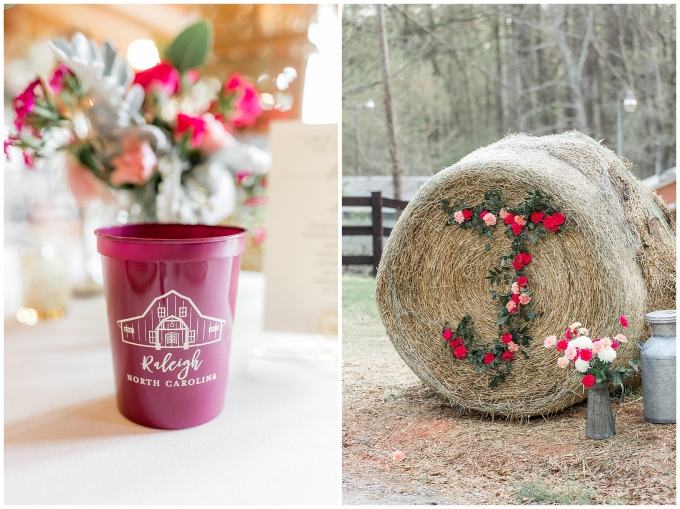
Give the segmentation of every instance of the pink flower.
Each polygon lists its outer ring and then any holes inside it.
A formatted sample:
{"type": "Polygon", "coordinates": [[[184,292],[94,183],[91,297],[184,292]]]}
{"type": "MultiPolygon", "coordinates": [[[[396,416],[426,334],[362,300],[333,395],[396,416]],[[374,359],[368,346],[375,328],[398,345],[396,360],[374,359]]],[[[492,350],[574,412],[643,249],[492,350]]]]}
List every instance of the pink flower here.
{"type": "Polygon", "coordinates": [[[592,359],[593,353],[592,351],[586,348],[580,350],[578,355],[581,360],[585,361],[589,361],[592,359]]]}
{"type": "Polygon", "coordinates": [[[254,85],[250,82],[246,80],[240,75],[235,73],[231,75],[225,84],[224,88],[226,92],[235,94],[235,98],[233,104],[235,111],[229,115],[229,119],[232,124],[237,127],[249,125],[253,125],[256,119],[262,112],[257,91],[254,85]]]}
{"type": "Polygon", "coordinates": [[[569,365],[570,359],[569,359],[565,357],[559,357],[557,361],[558,367],[564,369],[569,365]]]}
{"type": "Polygon", "coordinates": [[[515,352],[519,351],[519,345],[518,345],[512,341],[507,344],[507,349],[511,352],[515,353],[515,352]]]}
{"type": "Polygon", "coordinates": [[[174,95],[179,89],[180,76],[178,71],[171,65],[165,62],[162,62],[157,65],[149,69],[135,73],[134,83],[142,86],[146,92],[157,90],[166,95],[174,95]]]}
{"type": "Polygon", "coordinates": [[[619,319],[621,324],[624,328],[627,328],[628,326],[628,321],[626,317],[621,315],[619,319]]]}
{"type": "Polygon", "coordinates": [[[488,226],[492,226],[496,224],[497,220],[496,216],[495,215],[491,213],[487,213],[484,217],[483,219],[484,223],[488,226]]]}
{"type": "Polygon", "coordinates": [[[483,210],[480,214],[480,218],[483,219],[484,219],[484,216],[490,212],[487,210],[483,210]]]}
{"type": "Polygon", "coordinates": [[[457,223],[461,224],[460,223],[464,222],[465,218],[464,220],[463,212],[461,210],[454,212],[454,219],[457,223]]]}
{"type": "Polygon", "coordinates": [[[527,285],[528,281],[526,276],[519,276],[516,281],[520,287],[524,287],[527,285]]]}
{"type": "Polygon", "coordinates": [[[570,360],[574,360],[575,356],[576,358],[577,351],[575,347],[571,345],[569,345],[565,351],[565,357],[570,360]]]}
{"type": "Polygon", "coordinates": [[[54,94],[59,94],[63,89],[66,83],[66,76],[73,76],[73,74],[67,66],[62,63],[61,62],[54,72],[50,80],[49,81],[49,85],[52,90],[54,94]]]}
{"type": "Polygon", "coordinates": [[[556,345],[557,341],[556,336],[552,335],[545,338],[544,343],[544,347],[546,348],[550,348],[556,345]]]}
{"type": "Polygon", "coordinates": [[[123,140],[123,153],[115,158],[111,159],[111,163],[114,169],[110,177],[111,183],[116,186],[123,184],[131,184],[138,185],[146,183],[153,174],[158,162],[156,155],[150,145],[147,141],[143,141],[133,136],[126,136],[123,140]]]}
{"type": "Polygon", "coordinates": [[[205,115],[201,118],[205,119],[207,129],[201,147],[206,156],[220,150],[228,148],[234,144],[234,137],[227,131],[222,123],[211,115],[205,115]]]}
{"type": "Polygon", "coordinates": [[[518,282],[514,282],[511,287],[512,292],[515,294],[519,294],[521,290],[520,289],[519,285],[516,283],[518,282]]]}
{"type": "Polygon", "coordinates": [[[500,213],[500,217],[503,219],[505,219],[509,214],[505,209],[501,209],[500,213]]]}
{"type": "Polygon", "coordinates": [[[579,328],[578,331],[580,335],[585,335],[587,336],[589,332],[589,330],[585,328],[579,328]]]}
{"type": "Polygon", "coordinates": [[[622,334],[617,334],[613,339],[620,343],[627,343],[628,341],[628,339],[622,334]]]}
{"type": "Polygon", "coordinates": [[[253,237],[253,242],[255,246],[261,245],[265,240],[266,238],[266,229],[263,227],[259,226],[254,230],[253,237]]]}
{"type": "Polygon", "coordinates": [[[593,342],[592,348],[592,352],[596,354],[599,354],[605,347],[603,343],[602,345],[602,342],[598,340],[597,340],[593,342]]]}
{"type": "Polygon", "coordinates": [[[201,117],[194,117],[180,113],[177,117],[177,124],[175,132],[175,139],[178,140],[182,138],[186,133],[190,133],[190,147],[196,149],[202,145],[206,135],[207,127],[207,123],[205,119],[201,117]]]}
{"type": "Polygon", "coordinates": [[[392,457],[393,461],[402,461],[405,459],[405,455],[403,451],[397,450],[392,453],[392,457]]]}
{"type": "Polygon", "coordinates": [[[569,330],[574,331],[583,324],[579,323],[581,322],[574,322],[569,326],[569,330]]]}
{"type": "Polygon", "coordinates": [[[599,341],[605,348],[610,347],[611,347],[612,343],[612,341],[609,337],[605,337],[601,339],[599,341]]]}
{"type": "Polygon", "coordinates": [[[614,341],[613,340],[611,347],[612,349],[616,350],[618,348],[619,344],[618,342],[614,341]]]}
{"type": "Polygon", "coordinates": [[[506,304],[506,309],[511,313],[517,308],[517,304],[511,300],[506,304]]]}
{"type": "Polygon", "coordinates": [[[193,84],[197,82],[200,78],[200,72],[196,69],[189,69],[185,74],[186,77],[189,82],[193,84]]]}
{"type": "Polygon", "coordinates": [[[264,205],[268,202],[266,197],[249,197],[244,201],[244,205],[247,206],[253,207],[257,206],[264,205]]]}
{"type": "Polygon", "coordinates": [[[523,215],[516,215],[514,219],[515,223],[521,226],[522,226],[526,225],[527,221],[525,220],[523,215]]]}
{"type": "Polygon", "coordinates": [[[445,329],[442,335],[444,340],[448,341],[449,340],[450,340],[452,336],[452,331],[449,329],[445,329]]]}
{"type": "Polygon", "coordinates": [[[236,179],[238,183],[241,183],[253,175],[253,171],[251,170],[244,170],[246,171],[241,171],[236,173],[236,179]]]}
{"type": "Polygon", "coordinates": [[[561,340],[557,342],[556,346],[556,350],[562,352],[566,351],[566,350],[568,346],[568,342],[565,340],[561,340]]]}
{"type": "Polygon", "coordinates": [[[21,132],[22,126],[24,125],[27,115],[33,113],[35,106],[36,90],[41,84],[40,80],[38,79],[30,83],[24,91],[13,99],[13,106],[15,111],[16,117],[14,124],[17,131],[21,132]]]}
{"type": "Polygon", "coordinates": [[[109,189],[101,180],[94,176],[90,170],[80,164],[80,162],[69,154],[66,158],[66,176],[69,187],[78,205],[83,208],[92,202],[98,199],[105,203],[113,203],[114,199],[109,189]]]}
{"type": "Polygon", "coordinates": [[[532,300],[530,296],[524,293],[523,292],[520,296],[520,303],[521,305],[525,305],[527,304],[532,300]]]}

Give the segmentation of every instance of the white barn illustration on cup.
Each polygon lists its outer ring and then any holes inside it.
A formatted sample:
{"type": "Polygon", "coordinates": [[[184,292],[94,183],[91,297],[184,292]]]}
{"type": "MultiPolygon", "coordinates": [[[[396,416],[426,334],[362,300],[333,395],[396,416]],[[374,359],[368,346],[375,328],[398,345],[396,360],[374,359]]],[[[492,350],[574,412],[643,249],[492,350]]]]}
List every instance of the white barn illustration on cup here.
{"type": "Polygon", "coordinates": [[[190,298],[172,290],[153,300],[146,310],[142,315],[126,319],[118,320],[123,342],[140,346],[155,348],[157,350],[169,348],[180,348],[186,350],[192,347],[213,343],[221,340],[223,327],[226,321],[224,320],[203,315],[190,298]]]}

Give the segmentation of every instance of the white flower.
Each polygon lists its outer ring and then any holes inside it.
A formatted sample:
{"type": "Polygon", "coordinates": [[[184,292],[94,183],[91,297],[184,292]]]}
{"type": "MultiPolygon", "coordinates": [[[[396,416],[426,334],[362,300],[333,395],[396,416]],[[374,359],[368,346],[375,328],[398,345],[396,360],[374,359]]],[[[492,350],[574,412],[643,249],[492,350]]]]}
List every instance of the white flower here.
{"type": "Polygon", "coordinates": [[[584,373],[589,369],[589,361],[585,361],[579,358],[574,361],[575,367],[579,372],[584,373]]]}
{"type": "Polygon", "coordinates": [[[592,349],[592,341],[589,337],[585,336],[579,336],[579,337],[570,341],[569,344],[571,346],[582,349],[592,349]]]}
{"type": "Polygon", "coordinates": [[[580,335],[587,335],[589,333],[588,329],[584,328],[579,328],[578,331],[580,335]]]}
{"type": "Polygon", "coordinates": [[[613,348],[609,347],[605,347],[597,354],[599,359],[603,361],[604,362],[612,362],[616,357],[616,352],[613,348]]]}
{"type": "Polygon", "coordinates": [[[569,327],[569,328],[571,331],[575,331],[577,328],[582,326],[581,322],[573,322],[569,327]]]}

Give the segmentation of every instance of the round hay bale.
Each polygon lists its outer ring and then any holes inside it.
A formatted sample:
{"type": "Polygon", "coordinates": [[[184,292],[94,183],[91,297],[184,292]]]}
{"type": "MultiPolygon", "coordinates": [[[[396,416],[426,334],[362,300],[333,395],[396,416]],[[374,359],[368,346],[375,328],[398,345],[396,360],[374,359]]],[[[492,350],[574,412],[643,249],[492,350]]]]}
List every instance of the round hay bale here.
{"type": "Polygon", "coordinates": [[[645,312],[675,307],[675,219],[664,203],[629,172],[629,164],[595,141],[577,131],[564,134],[541,137],[516,134],[474,152],[451,167],[436,174],[420,190],[401,215],[386,244],[376,279],[376,299],[386,331],[403,360],[426,384],[454,404],[492,414],[520,417],[551,414],[586,398],[586,393],[574,368],[558,369],[556,350],[543,348],[543,339],[550,334],[561,335],[570,323],[578,320],[597,337],[619,332],[618,316],[629,317],[628,343],[620,346],[615,365],[623,365],[638,354],[635,342],[645,338],[645,312]],[[557,235],[549,235],[529,247],[534,260],[527,269],[537,318],[530,324],[531,346],[523,348],[530,358],[516,357],[511,375],[495,389],[488,386],[492,376],[476,371],[470,362],[458,360],[442,350],[441,330],[446,320],[454,326],[468,312],[474,321],[476,334],[489,344],[498,336],[497,303],[491,299],[487,273],[509,249],[509,241],[498,228],[491,239],[482,239],[473,231],[446,225],[447,217],[440,200],[460,200],[471,206],[481,203],[485,191],[501,190],[510,207],[523,201],[528,192],[538,190],[553,197],[553,205],[567,216],[567,230],[557,235]],[[484,244],[488,240],[492,248],[487,252],[484,244]]]}

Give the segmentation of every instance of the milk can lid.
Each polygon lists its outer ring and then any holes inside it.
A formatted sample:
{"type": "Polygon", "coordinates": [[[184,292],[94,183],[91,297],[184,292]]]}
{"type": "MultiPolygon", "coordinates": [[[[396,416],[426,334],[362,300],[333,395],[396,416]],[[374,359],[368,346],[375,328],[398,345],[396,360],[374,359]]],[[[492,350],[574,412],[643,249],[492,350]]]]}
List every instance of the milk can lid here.
{"type": "Polygon", "coordinates": [[[652,312],[646,314],[646,321],[652,324],[667,324],[676,322],[676,310],[661,310],[652,312]]]}

